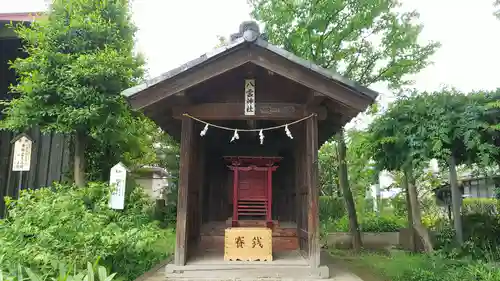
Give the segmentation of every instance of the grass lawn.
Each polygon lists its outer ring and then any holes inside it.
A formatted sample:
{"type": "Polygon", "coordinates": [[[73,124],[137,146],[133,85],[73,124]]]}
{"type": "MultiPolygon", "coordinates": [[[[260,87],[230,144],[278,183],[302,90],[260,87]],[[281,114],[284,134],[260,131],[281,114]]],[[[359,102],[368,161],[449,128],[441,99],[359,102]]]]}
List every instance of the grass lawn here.
{"type": "Polygon", "coordinates": [[[347,251],[332,251],[332,255],[337,264],[348,269],[365,281],[454,281],[462,281],[466,280],[483,281],[500,281],[500,269],[494,265],[472,260],[459,260],[449,259],[436,255],[413,254],[401,251],[395,251],[390,254],[369,252],[355,253],[347,251]]]}
{"type": "MultiPolygon", "coordinates": [[[[366,253],[357,254],[351,251],[346,250],[342,251],[336,250],[330,251],[332,257],[332,261],[337,267],[341,267],[346,269],[359,277],[365,281],[391,281],[388,279],[383,278],[381,273],[374,268],[368,265],[363,258],[366,253]]],[[[385,255],[381,252],[379,255],[382,257],[385,255]]]]}

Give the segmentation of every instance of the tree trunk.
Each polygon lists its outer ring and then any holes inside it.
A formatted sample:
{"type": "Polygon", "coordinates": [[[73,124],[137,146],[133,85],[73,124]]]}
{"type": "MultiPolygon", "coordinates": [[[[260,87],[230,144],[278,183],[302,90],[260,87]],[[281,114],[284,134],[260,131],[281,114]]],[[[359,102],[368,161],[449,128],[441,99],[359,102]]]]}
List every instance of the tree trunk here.
{"type": "Polygon", "coordinates": [[[450,184],[452,199],[452,207],[454,226],[456,235],[456,239],[459,245],[462,245],[463,241],[463,233],[461,213],[462,198],[458,185],[455,157],[452,154],[449,159],[449,163],[450,184]]]}
{"type": "Polygon", "coordinates": [[[86,135],[79,133],[75,134],[74,151],[74,181],[77,187],[85,187],[85,153],[86,135]]]}
{"type": "Polygon", "coordinates": [[[361,234],[360,234],[355,205],[353,198],[352,193],[349,186],[348,178],[348,174],[346,160],[346,146],[343,131],[342,129],[337,135],[338,143],[338,147],[339,175],[339,184],[342,190],[343,195],[345,202],[348,214],[349,220],[349,227],[352,238],[352,245],[354,250],[357,251],[361,250],[362,246],[361,234]]]}
{"type": "Polygon", "coordinates": [[[413,219],[412,210],[411,206],[412,206],[409,193],[408,184],[406,177],[403,181],[404,188],[406,195],[407,216],[408,224],[410,248],[410,251],[414,252],[416,249],[415,230],[413,226],[413,219]]]}
{"type": "Polygon", "coordinates": [[[410,205],[411,203],[410,209],[413,221],[413,226],[421,240],[423,244],[425,252],[429,253],[433,251],[433,247],[432,242],[430,238],[429,232],[424,227],[421,221],[421,213],[418,198],[417,192],[411,168],[407,168],[404,172],[404,181],[405,187],[408,191],[408,195],[410,200],[410,205]]]}

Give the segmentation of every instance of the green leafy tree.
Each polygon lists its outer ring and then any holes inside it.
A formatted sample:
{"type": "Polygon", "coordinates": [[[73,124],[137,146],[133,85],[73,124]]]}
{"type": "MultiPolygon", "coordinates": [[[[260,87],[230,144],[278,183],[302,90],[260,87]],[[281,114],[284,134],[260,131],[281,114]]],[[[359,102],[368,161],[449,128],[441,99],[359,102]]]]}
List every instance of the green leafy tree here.
{"type": "MultiPolygon", "coordinates": [[[[398,88],[412,83],[408,75],[418,72],[430,63],[429,58],[440,45],[434,42],[421,44],[417,41],[423,26],[415,23],[419,15],[416,11],[401,13],[396,10],[400,5],[397,0],[367,1],[344,0],[338,1],[316,1],[310,0],[302,1],[280,0],[248,0],[252,7],[252,16],[265,24],[265,31],[269,37],[270,42],[283,47],[301,57],[310,60],[323,67],[340,73],[366,86],[382,81],[392,88],[398,88]]],[[[353,237],[353,247],[358,248],[362,247],[356,216],[350,216],[350,224],[353,237]]],[[[344,193],[349,214],[356,214],[354,203],[349,194],[344,193]]],[[[339,165],[339,175],[346,175],[346,165],[339,165]]],[[[337,162],[344,163],[343,154],[339,153],[337,162]]],[[[344,135],[340,134],[339,145],[344,145],[344,135]]],[[[339,152],[343,152],[345,147],[340,147],[339,152]]],[[[341,188],[349,193],[349,188],[341,188]]],[[[340,184],[347,183],[347,179],[340,184]]]]}
{"type": "MultiPolygon", "coordinates": [[[[377,174],[374,168],[369,164],[371,156],[368,148],[367,150],[366,142],[370,140],[367,131],[352,129],[346,132],[346,144],[347,148],[346,155],[346,160],[349,179],[351,183],[351,190],[355,199],[359,203],[364,201],[367,187],[372,184],[377,180],[377,174]]],[[[342,192],[340,189],[338,179],[338,160],[337,149],[338,143],[335,141],[329,141],[322,145],[318,153],[320,171],[319,175],[322,195],[337,196],[341,196],[342,192]]]]}
{"type": "MultiPolygon", "coordinates": [[[[409,106],[411,106],[411,102],[407,102],[408,99],[403,98],[390,105],[389,109],[382,115],[377,117],[371,125],[369,129],[372,139],[370,143],[370,147],[373,159],[376,163],[377,170],[400,171],[404,174],[401,180],[403,188],[406,194],[406,200],[408,208],[408,221],[410,226],[414,227],[423,242],[425,249],[429,252],[433,251],[432,243],[428,233],[422,225],[421,215],[415,183],[414,177],[415,163],[423,163],[420,157],[423,155],[418,153],[418,149],[414,147],[414,143],[407,140],[407,136],[400,126],[406,125],[409,120],[404,113],[409,106]]],[[[410,238],[413,240],[413,231],[410,238]]]]}
{"type": "Polygon", "coordinates": [[[15,30],[22,40],[28,57],[16,59],[12,64],[19,77],[18,84],[11,89],[20,95],[8,103],[5,112],[7,116],[2,126],[9,129],[22,130],[37,125],[44,131],[51,131],[74,135],[74,180],[77,185],[83,186],[85,181],[85,149],[94,143],[103,144],[109,148],[116,143],[127,142],[131,125],[139,121],[131,113],[126,102],[120,95],[121,91],[136,84],[143,73],[143,60],[133,54],[134,36],[135,28],[131,22],[127,0],[109,0],[105,1],[85,0],[77,0],[69,1],[57,0],[51,5],[48,18],[36,21],[28,27],[20,25],[15,30]]]}
{"type": "Polygon", "coordinates": [[[163,155],[155,147],[164,145],[170,137],[158,128],[156,124],[141,113],[128,111],[123,115],[128,118],[123,118],[117,123],[110,127],[110,131],[105,135],[100,134],[98,138],[92,138],[88,140],[85,156],[87,162],[86,173],[88,180],[95,181],[108,181],[110,168],[120,161],[124,163],[129,169],[135,170],[145,165],[154,166],[167,167],[162,159],[163,155]]]}
{"type": "Polygon", "coordinates": [[[335,142],[329,141],[322,145],[318,151],[319,173],[320,190],[322,195],[326,195],[332,197],[341,196],[341,191],[339,190],[338,177],[338,172],[337,165],[338,161],[337,156],[337,146],[335,142]]]}
{"type": "MultiPolygon", "coordinates": [[[[416,176],[412,167],[422,167],[431,159],[436,159],[449,167],[449,178],[451,187],[455,228],[458,242],[463,242],[460,211],[461,205],[461,196],[458,187],[456,168],[457,164],[464,164],[481,163],[488,166],[498,158],[498,148],[495,144],[492,128],[487,122],[489,113],[486,109],[491,100],[491,94],[479,92],[466,95],[452,89],[445,89],[439,92],[413,94],[401,98],[390,106],[389,110],[373,122],[370,129],[373,138],[371,142],[374,158],[381,169],[386,169],[396,171],[403,171],[405,175],[405,185],[407,184],[410,192],[417,192],[414,184],[416,176]]],[[[420,212],[418,207],[412,214],[414,218],[414,223],[418,225],[418,217],[420,212]]],[[[409,198],[416,201],[416,193],[409,198]]],[[[417,228],[419,235],[421,231],[417,228]]]]}

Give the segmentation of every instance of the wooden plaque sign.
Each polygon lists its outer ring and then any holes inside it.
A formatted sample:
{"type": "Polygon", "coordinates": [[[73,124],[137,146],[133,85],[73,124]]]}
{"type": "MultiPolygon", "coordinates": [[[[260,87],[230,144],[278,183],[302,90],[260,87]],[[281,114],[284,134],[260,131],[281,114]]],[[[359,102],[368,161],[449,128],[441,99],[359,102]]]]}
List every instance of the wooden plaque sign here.
{"type": "Polygon", "coordinates": [[[265,227],[234,227],[225,229],[225,249],[224,260],[227,261],[235,260],[248,261],[254,261],[258,260],[263,261],[272,261],[272,230],[265,227]]]}

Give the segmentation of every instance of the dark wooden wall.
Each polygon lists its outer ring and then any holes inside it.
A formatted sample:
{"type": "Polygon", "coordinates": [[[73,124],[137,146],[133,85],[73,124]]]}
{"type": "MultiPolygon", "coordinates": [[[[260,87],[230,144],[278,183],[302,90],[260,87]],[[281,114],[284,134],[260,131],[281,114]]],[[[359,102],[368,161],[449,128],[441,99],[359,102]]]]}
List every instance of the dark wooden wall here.
{"type": "MultiPolygon", "coordinates": [[[[63,180],[65,174],[68,170],[70,160],[69,155],[69,138],[61,135],[53,134],[41,134],[39,129],[35,128],[26,132],[34,141],[32,149],[32,158],[30,172],[23,172],[21,188],[24,189],[28,188],[35,189],[49,185],[53,182],[63,180]]],[[[19,172],[12,172],[12,148],[11,141],[16,134],[8,131],[0,131],[0,218],[5,214],[4,196],[8,196],[17,197],[19,185],[19,172]]],[[[27,56],[22,50],[20,40],[16,38],[2,38],[0,42],[0,100],[9,100],[14,96],[9,91],[9,85],[16,83],[16,74],[13,70],[9,68],[9,62],[16,58],[27,56]]],[[[3,108],[0,105],[0,121],[3,117],[2,112],[3,108]]]]}
{"type": "MultiPolygon", "coordinates": [[[[205,137],[200,137],[196,129],[195,138],[201,139],[205,150],[207,164],[204,168],[206,176],[203,187],[205,194],[202,207],[204,216],[202,222],[219,221],[225,221],[232,216],[232,205],[233,173],[224,161],[223,156],[279,156],[283,158],[278,168],[273,174],[273,189],[272,216],[273,220],[295,222],[294,210],[295,204],[294,199],[295,193],[293,176],[295,172],[294,168],[293,141],[286,136],[284,130],[277,130],[273,132],[266,132],[263,146],[259,142],[257,133],[239,132],[240,139],[233,143],[228,142],[234,133],[215,128],[210,128],[205,137]]],[[[245,128],[245,123],[237,125],[229,125],[231,127],[245,128]]],[[[290,130],[298,134],[295,124],[290,130]]],[[[261,125],[265,127],[270,125],[261,125]]]]}
{"type": "MultiPolygon", "coordinates": [[[[36,189],[50,185],[54,182],[64,180],[69,168],[70,162],[69,145],[70,141],[69,138],[58,134],[42,134],[38,128],[28,130],[27,134],[33,139],[32,155],[30,171],[22,173],[22,180],[21,189],[36,189]]],[[[12,154],[13,146],[10,141],[16,136],[12,132],[2,131],[0,135],[0,216],[5,213],[5,206],[3,196],[17,197],[19,186],[19,172],[12,172],[12,154]]]]}

